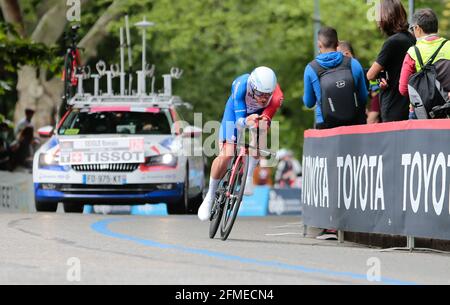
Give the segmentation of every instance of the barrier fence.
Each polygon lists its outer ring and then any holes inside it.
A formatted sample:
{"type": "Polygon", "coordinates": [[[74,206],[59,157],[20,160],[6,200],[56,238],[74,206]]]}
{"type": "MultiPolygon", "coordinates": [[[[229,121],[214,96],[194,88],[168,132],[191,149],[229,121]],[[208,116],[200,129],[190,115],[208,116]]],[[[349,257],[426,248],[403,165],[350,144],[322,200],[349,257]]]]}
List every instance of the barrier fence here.
{"type": "Polygon", "coordinates": [[[303,189],[301,198],[304,222],[309,226],[355,232],[388,234],[450,240],[450,120],[438,120],[420,121],[416,120],[383,124],[343,127],[327,130],[309,130],[305,132],[303,167],[303,189]]]}
{"type": "Polygon", "coordinates": [[[5,171],[0,171],[0,211],[17,212],[35,212],[33,186],[32,175],[28,173],[13,173],[5,171]]]}
{"type": "MultiPolygon", "coordinates": [[[[240,216],[251,216],[284,215],[297,215],[301,214],[300,196],[302,190],[298,189],[274,189],[264,186],[262,187],[256,187],[255,194],[249,197],[245,197],[240,210],[240,216]]],[[[0,212],[16,212],[29,213],[36,212],[34,202],[34,188],[31,174],[27,173],[23,173],[0,171],[0,212]]],[[[164,204],[158,205],[147,205],[127,207],[119,206],[99,206],[94,208],[88,205],[85,208],[84,212],[88,214],[94,212],[105,214],[124,213],[130,213],[133,215],[152,215],[163,216],[168,214],[164,204]]]]}

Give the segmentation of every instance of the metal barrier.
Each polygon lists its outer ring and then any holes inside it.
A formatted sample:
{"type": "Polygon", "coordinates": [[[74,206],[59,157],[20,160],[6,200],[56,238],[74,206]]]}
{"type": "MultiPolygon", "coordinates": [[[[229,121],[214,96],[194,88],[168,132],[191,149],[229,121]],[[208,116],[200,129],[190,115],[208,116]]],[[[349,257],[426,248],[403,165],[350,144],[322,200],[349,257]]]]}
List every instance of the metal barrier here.
{"type": "Polygon", "coordinates": [[[5,171],[0,171],[0,212],[20,212],[24,213],[35,212],[33,186],[32,175],[28,173],[13,173],[5,171]]]}

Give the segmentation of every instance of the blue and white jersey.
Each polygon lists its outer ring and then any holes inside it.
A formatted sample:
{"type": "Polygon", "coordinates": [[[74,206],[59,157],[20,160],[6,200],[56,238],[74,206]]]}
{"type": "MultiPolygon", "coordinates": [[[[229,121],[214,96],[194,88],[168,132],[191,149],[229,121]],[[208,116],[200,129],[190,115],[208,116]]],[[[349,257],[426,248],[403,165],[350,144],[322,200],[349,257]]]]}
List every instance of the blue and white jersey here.
{"type": "Polygon", "coordinates": [[[245,126],[245,121],[248,116],[253,114],[264,115],[264,112],[267,112],[266,117],[271,120],[276,111],[281,105],[283,98],[281,90],[278,85],[275,91],[274,96],[278,93],[278,98],[276,99],[272,98],[271,102],[267,105],[265,107],[258,104],[256,100],[252,97],[249,81],[250,74],[244,74],[236,79],[232,84],[231,95],[228,100],[225,109],[220,132],[220,140],[235,141],[237,134],[236,126],[245,126]]]}

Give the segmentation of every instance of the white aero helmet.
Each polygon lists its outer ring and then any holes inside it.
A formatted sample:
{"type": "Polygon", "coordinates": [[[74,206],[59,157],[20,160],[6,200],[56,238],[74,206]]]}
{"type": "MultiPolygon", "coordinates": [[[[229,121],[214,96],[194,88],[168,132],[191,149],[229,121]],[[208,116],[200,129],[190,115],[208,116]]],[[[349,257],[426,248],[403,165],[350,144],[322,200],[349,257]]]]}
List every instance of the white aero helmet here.
{"type": "Polygon", "coordinates": [[[271,94],[275,91],[277,84],[277,78],[273,70],[269,68],[265,67],[258,67],[250,74],[249,80],[252,90],[262,93],[271,94]]]}

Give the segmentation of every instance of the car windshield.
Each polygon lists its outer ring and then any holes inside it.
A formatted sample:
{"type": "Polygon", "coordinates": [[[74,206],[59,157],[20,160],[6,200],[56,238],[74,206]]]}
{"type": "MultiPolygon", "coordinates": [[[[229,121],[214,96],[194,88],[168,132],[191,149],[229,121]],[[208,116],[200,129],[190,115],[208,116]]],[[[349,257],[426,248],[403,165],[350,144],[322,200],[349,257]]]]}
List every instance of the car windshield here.
{"type": "Polygon", "coordinates": [[[58,131],[58,135],[86,135],[109,134],[151,135],[167,135],[171,134],[171,128],[169,116],[169,111],[162,109],[158,109],[158,111],[148,112],[112,111],[97,111],[93,112],[87,109],[75,110],[70,113],[61,126],[58,131]]]}

